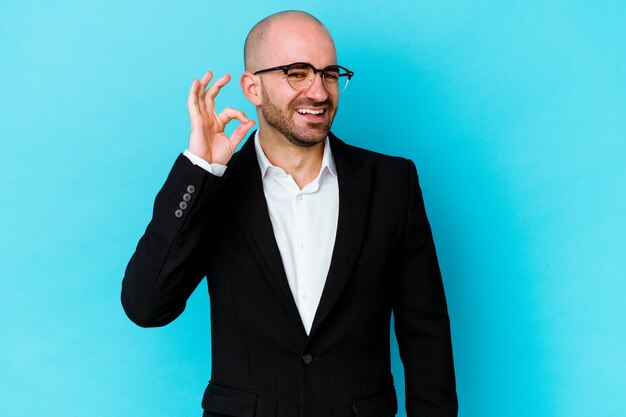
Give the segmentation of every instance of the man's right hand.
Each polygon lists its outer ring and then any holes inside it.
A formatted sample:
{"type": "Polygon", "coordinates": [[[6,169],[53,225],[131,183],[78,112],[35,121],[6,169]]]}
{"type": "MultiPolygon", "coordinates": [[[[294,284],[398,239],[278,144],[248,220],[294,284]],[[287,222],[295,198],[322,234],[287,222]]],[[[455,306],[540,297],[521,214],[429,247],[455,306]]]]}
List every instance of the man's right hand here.
{"type": "Polygon", "coordinates": [[[191,124],[189,151],[211,163],[226,164],[230,159],[238,146],[255,122],[248,119],[242,111],[229,108],[225,108],[219,115],[215,111],[214,100],[221,88],[227,84],[231,78],[228,74],[215,81],[207,90],[208,85],[213,75],[211,71],[207,71],[201,80],[194,79],[190,89],[187,103],[191,124]],[[242,124],[238,126],[229,138],[224,132],[225,126],[233,119],[239,120],[242,124]]]}

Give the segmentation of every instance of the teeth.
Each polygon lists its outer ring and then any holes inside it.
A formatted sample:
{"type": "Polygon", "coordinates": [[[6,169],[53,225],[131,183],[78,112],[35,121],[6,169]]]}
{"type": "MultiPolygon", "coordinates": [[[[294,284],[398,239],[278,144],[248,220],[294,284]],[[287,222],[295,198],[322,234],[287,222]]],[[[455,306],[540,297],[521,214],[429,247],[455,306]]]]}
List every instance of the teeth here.
{"type": "Polygon", "coordinates": [[[324,113],[324,109],[317,110],[307,109],[297,109],[297,112],[301,114],[309,114],[318,115],[324,113]]]}

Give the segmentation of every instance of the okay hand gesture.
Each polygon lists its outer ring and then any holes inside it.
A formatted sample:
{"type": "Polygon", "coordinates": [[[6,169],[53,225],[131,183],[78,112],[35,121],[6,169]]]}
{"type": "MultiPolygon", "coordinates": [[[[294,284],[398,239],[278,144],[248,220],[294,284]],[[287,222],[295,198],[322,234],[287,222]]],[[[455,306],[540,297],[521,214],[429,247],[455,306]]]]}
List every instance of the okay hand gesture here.
{"type": "Polygon", "coordinates": [[[190,89],[187,103],[191,124],[189,151],[211,163],[217,163],[225,165],[230,159],[238,146],[255,122],[248,119],[242,111],[229,108],[225,108],[219,115],[215,111],[214,100],[221,88],[227,84],[231,78],[228,74],[215,81],[207,90],[207,86],[212,78],[212,73],[208,70],[200,81],[194,79],[190,89]],[[228,138],[224,132],[225,126],[233,119],[237,119],[241,123],[228,138]]]}

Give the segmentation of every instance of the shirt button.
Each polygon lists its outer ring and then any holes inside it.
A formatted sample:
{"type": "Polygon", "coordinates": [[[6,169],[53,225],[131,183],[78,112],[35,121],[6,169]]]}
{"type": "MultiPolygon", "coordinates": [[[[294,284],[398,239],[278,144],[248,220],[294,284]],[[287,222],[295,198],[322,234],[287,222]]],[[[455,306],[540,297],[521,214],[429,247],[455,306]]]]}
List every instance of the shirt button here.
{"type": "Polygon", "coordinates": [[[299,249],[303,250],[304,248],[304,243],[300,242],[298,244],[299,249]]]}
{"type": "Polygon", "coordinates": [[[194,185],[191,185],[187,186],[187,192],[191,194],[193,194],[195,191],[195,187],[194,185]]]}
{"type": "Polygon", "coordinates": [[[175,212],[175,216],[178,218],[181,218],[183,215],[183,211],[181,209],[177,209],[175,212]]]}
{"type": "Polygon", "coordinates": [[[185,193],[182,198],[185,202],[189,202],[191,199],[191,194],[187,193],[185,193]]]}
{"type": "Polygon", "coordinates": [[[302,201],[303,197],[301,194],[299,195],[297,195],[296,200],[298,201],[302,201]]]}
{"type": "Polygon", "coordinates": [[[307,294],[305,293],[304,292],[301,296],[302,300],[307,301],[309,298],[307,294]]]}
{"type": "Polygon", "coordinates": [[[304,354],[302,357],[302,362],[306,365],[310,365],[313,361],[313,356],[310,354],[304,354]]]}

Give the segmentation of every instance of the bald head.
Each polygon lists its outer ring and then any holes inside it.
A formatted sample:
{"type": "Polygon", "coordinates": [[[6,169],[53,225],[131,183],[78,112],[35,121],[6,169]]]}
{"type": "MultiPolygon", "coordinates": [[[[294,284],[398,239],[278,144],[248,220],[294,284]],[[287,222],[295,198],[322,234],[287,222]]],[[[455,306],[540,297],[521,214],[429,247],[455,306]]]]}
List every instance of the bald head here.
{"type": "MultiPolygon", "coordinates": [[[[332,42],[332,38],[329,32],[323,24],[316,18],[310,14],[302,11],[291,10],[275,13],[259,21],[251,30],[247,36],[244,47],[244,59],[245,69],[252,72],[262,69],[269,51],[273,48],[272,36],[276,37],[294,28],[300,28],[305,26],[312,27],[325,36],[332,42]]],[[[278,65],[287,63],[279,63],[278,65]]]]}

